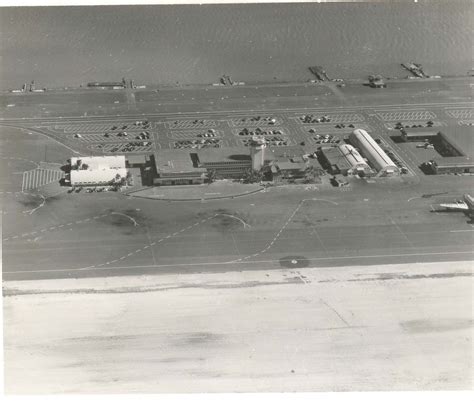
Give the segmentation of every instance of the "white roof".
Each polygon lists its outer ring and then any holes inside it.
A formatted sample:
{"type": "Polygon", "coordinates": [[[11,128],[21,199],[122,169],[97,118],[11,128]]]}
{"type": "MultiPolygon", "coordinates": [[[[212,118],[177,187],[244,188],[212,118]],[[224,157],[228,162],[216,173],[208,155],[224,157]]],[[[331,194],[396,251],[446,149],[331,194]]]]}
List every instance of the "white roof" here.
{"type": "Polygon", "coordinates": [[[357,129],[352,132],[350,136],[350,140],[357,145],[368,160],[371,161],[375,168],[379,170],[384,170],[388,169],[399,170],[394,163],[384,151],[366,131],[361,129],[357,129]]]}
{"type": "Polygon", "coordinates": [[[123,169],[114,169],[92,170],[72,170],[70,175],[71,185],[86,184],[93,185],[102,184],[106,184],[111,183],[118,175],[122,178],[127,176],[127,171],[124,167],[123,169]]]}
{"type": "Polygon", "coordinates": [[[70,173],[71,185],[86,184],[92,185],[109,183],[115,179],[118,175],[121,177],[126,177],[127,173],[127,169],[125,167],[125,156],[121,155],[122,156],[108,156],[86,157],[75,157],[71,158],[71,171],[70,173]],[[82,166],[87,166],[87,169],[75,168],[80,160],[82,166]]]}
{"type": "Polygon", "coordinates": [[[76,165],[79,159],[83,164],[88,165],[88,170],[110,169],[121,168],[125,168],[125,155],[120,155],[116,156],[103,156],[81,157],[71,157],[71,166],[76,165]]]}
{"type": "Polygon", "coordinates": [[[360,154],[352,145],[347,144],[343,144],[339,146],[339,148],[341,152],[352,167],[369,167],[365,160],[363,158],[360,154]]]}

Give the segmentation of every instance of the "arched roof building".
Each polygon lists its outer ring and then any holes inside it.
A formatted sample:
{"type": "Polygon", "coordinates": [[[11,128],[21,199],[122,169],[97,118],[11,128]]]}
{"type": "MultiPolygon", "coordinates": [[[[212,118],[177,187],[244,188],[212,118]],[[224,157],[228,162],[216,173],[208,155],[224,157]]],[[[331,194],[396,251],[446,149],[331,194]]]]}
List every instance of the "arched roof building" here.
{"type": "Polygon", "coordinates": [[[360,150],[362,154],[378,172],[378,175],[394,175],[400,173],[399,169],[386,153],[366,131],[361,129],[356,129],[350,134],[349,139],[352,144],[360,150]]]}
{"type": "Polygon", "coordinates": [[[354,173],[361,172],[370,173],[371,169],[365,160],[360,154],[352,145],[347,144],[343,144],[339,146],[339,150],[351,166],[349,173],[354,173]]]}

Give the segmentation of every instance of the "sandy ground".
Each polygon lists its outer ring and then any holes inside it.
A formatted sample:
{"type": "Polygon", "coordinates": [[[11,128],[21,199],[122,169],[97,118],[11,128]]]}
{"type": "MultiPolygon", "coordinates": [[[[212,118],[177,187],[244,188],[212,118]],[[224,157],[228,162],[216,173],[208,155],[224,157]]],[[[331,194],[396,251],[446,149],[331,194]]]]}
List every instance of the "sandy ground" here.
{"type": "Polygon", "coordinates": [[[289,391],[442,390],[472,390],[472,266],[470,262],[443,263],[234,272],[213,274],[170,275],[10,282],[4,282],[5,389],[7,393],[75,393],[289,391]]]}

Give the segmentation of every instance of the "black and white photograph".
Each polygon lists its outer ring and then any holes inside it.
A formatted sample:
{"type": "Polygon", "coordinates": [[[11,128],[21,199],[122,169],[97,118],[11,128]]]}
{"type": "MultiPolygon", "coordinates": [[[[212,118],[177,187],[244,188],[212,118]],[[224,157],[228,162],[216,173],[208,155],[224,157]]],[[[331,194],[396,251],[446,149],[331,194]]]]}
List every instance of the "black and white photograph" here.
{"type": "Polygon", "coordinates": [[[0,7],[0,202],[3,335],[3,393],[7,396],[166,395],[271,394],[348,394],[363,392],[448,392],[450,398],[473,392],[474,128],[474,1],[468,0],[337,1],[218,3],[192,1],[116,4],[112,2],[10,2],[0,7]]]}

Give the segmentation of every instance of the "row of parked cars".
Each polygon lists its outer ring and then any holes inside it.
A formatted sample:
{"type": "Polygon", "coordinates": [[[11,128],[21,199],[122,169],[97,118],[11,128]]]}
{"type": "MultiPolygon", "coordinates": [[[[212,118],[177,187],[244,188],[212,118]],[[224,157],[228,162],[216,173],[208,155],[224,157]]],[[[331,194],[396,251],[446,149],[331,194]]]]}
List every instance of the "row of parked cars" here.
{"type": "MultiPolygon", "coordinates": [[[[191,125],[203,125],[205,124],[205,120],[201,120],[197,119],[190,122],[191,125]]],[[[180,125],[184,122],[180,121],[175,121],[174,120],[173,125],[180,125]]]]}
{"type": "Polygon", "coordinates": [[[323,136],[318,134],[313,137],[313,139],[316,144],[331,143],[335,144],[339,144],[341,141],[341,139],[335,136],[327,134],[323,136]]]}
{"type": "Polygon", "coordinates": [[[277,119],[273,117],[269,116],[265,117],[259,116],[253,116],[255,117],[243,118],[239,121],[244,122],[250,121],[253,122],[266,122],[270,125],[274,125],[277,121],[277,119]]]}
{"type": "Polygon", "coordinates": [[[424,124],[420,124],[404,125],[403,123],[399,122],[398,121],[395,125],[395,129],[410,128],[420,128],[429,127],[433,127],[434,123],[434,122],[430,120],[423,125],[424,124]]]}
{"type": "MultiPolygon", "coordinates": [[[[346,125],[342,123],[338,124],[337,125],[336,123],[335,128],[341,129],[346,128],[346,125]]],[[[348,128],[350,128],[354,129],[356,127],[352,124],[347,125],[348,128]]]]}
{"type": "Polygon", "coordinates": [[[310,114],[309,114],[301,117],[300,116],[300,121],[304,123],[324,123],[331,122],[331,118],[330,117],[326,115],[319,117],[315,117],[314,115],[310,114]]]}
{"type": "Polygon", "coordinates": [[[221,140],[216,138],[211,138],[209,139],[202,139],[188,140],[184,140],[178,141],[174,143],[174,148],[177,149],[183,149],[190,148],[197,149],[208,148],[212,147],[216,148],[220,147],[221,140]]]}
{"type": "Polygon", "coordinates": [[[98,192],[105,192],[109,191],[114,190],[114,188],[105,186],[103,187],[84,187],[81,186],[77,187],[72,187],[69,191],[68,189],[68,193],[76,192],[77,193],[81,192],[84,188],[87,193],[98,192]]]}
{"type": "MultiPolygon", "coordinates": [[[[135,136],[135,139],[148,139],[150,138],[150,134],[148,131],[144,131],[139,134],[135,136]]],[[[128,137],[128,133],[125,131],[121,132],[116,133],[116,136],[121,137],[128,137]]],[[[104,133],[104,137],[108,138],[112,135],[114,135],[114,133],[104,133]]]]}
{"type": "Polygon", "coordinates": [[[210,129],[205,133],[201,133],[196,136],[201,137],[209,138],[216,137],[217,135],[215,130],[214,129],[210,129]]]}
{"type": "MultiPolygon", "coordinates": [[[[150,124],[147,120],[143,120],[145,121],[135,121],[132,125],[136,127],[141,127],[145,129],[149,128],[150,124]]],[[[115,125],[111,127],[111,130],[114,131],[120,129],[124,130],[128,128],[129,124],[125,124],[121,126],[119,125],[115,125]]]]}
{"type": "Polygon", "coordinates": [[[283,135],[283,132],[280,130],[262,130],[259,128],[254,129],[256,130],[250,130],[247,128],[243,128],[239,133],[240,136],[255,136],[253,135],[260,136],[283,135]]]}
{"type": "MultiPolygon", "coordinates": [[[[152,145],[152,143],[150,142],[145,141],[143,142],[130,142],[125,144],[121,144],[114,147],[109,150],[108,151],[112,153],[119,152],[117,151],[124,152],[128,152],[139,151],[143,150],[138,148],[148,147],[152,145]]],[[[99,145],[96,147],[101,148],[102,146],[103,145],[99,145]]]]}
{"type": "MultiPolygon", "coordinates": [[[[266,139],[268,146],[288,146],[288,139],[284,137],[278,136],[272,136],[274,137],[266,138],[266,139]]],[[[250,144],[251,139],[242,139],[242,144],[243,142],[244,146],[248,147],[250,144]]]]}

